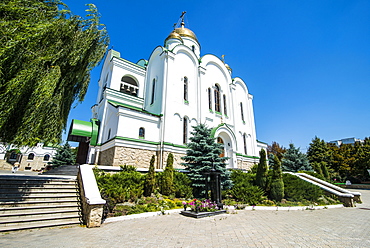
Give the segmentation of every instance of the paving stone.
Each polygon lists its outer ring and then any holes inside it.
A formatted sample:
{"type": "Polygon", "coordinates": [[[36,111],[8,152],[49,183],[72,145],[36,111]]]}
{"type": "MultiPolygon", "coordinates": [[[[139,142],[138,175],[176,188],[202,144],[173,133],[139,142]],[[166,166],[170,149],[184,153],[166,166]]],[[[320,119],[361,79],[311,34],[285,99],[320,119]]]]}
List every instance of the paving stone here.
{"type": "Polygon", "coordinates": [[[79,247],[183,247],[307,247],[370,247],[370,190],[356,190],[363,194],[363,204],[358,204],[357,208],[341,208],[333,209],[292,211],[250,210],[240,211],[236,214],[222,215],[198,219],[188,218],[174,212],[168,215],[125,220],[117,222],[105,223],[99,228],[93,228],[89,229],[81,227],[59,228],[47,228],[29,231],[22,231],[0,234],[0,247],[79,247]]]}

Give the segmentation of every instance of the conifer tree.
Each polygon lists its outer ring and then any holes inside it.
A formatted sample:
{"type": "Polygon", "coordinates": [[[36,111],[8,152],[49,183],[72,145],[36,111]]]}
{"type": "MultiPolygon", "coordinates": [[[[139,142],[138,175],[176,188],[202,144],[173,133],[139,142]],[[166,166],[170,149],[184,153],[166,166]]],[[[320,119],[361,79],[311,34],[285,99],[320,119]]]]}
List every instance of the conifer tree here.
{"type": "Polygon", "coordinates": [[[206,197],[205,186],[205,177],[204,173],[210,171],[214,167],[217,171],[221,172],[221,184],[223,188],[231,187],[232,183],[229,177],[230,173],[226,170],[226,166],[225,161],[229,158],[225,157],[220,157],[223,148],[221,144],[215,142],[215,138],[211,136],[211,129],[207,128],[204,124],[200,124],[197,126],[193,126],[192,138],[190,136],[190,141],[187,145],[187,155],[181,158],[187,163],[182,163],[189,172],[188,175],[192,182],[193,191],[194,197],[206,197]]]}
{"type": "Polygon", "coordinates": [[[61,134],[66,125],[71,106],[74,102],[83,101],[90,79],[90,71],[98,64],[105,54],[109,39],[104,26],[99,23],[99,15],[96,8],[93,4],[88,5],[87,19],[72,14],[68,7],[59,0],[1,0],[0,5],[0,112],[0,141],[23,146],[33,146],[40,142],[58,144],[61,139],[61,134]]]}
{"type": "Polygon", "coordinates": [[[295,148],[294,144],[289,144],[289,149],[287,149],[286,153],[284,153],[283,159],[281,165],[282,163],[282,170],[285,171],[297,172],[300,171],[312,171],[312,167],[311,167],[305,154],[301,153],[299,150],[299,148],[295,148]]]}
{"type": "Polygon", "coordinates": [[[58,148],[56,153],[51,163],[54,167],[57,167],[63,165],[74,165],[76,157],[70,146],[68,142],[66,142],[62,147],[58,148]]]}
{"type": "Polygon", "coordinates": [[[266,153],[264,149],[261,149],[260,154],[259,152],[260,157],[259,162],[257,169],[256,178],[256,185],[260,187],[261,189],[266,190],[267,181],[268,177],[268,168],[266,158],[266,153]]]}
{"type": "Polygon", "coordinates": [[[272,171],[270,194],[270,199],[276,201],[276,202],[280,202],[283,199],[284,195],[284,183],[282,177],[281,163],[279,159],[275,154],[273,157],[273,161],[274,160],[272,171]]]}
{"type": "Polygon", "coordinates": [[[162,194],[169,196],[170,195],[174,193],[174,187],[173,183],[174,179],[174,174],[173,161],[174,161],[172,152],[168,154],[166,166],[163,173],[162,190],[162,194]]]}
{"type": "Polygon", "coordinates": [[[156,184],[155,175],[155,170],[154,166],[155,162],[155,155],[153,155],[150,161],[150,164],[148,173],[145,178],[144,193],[145,196],[150,196],[153,192],[154,194],[156,184]]]}

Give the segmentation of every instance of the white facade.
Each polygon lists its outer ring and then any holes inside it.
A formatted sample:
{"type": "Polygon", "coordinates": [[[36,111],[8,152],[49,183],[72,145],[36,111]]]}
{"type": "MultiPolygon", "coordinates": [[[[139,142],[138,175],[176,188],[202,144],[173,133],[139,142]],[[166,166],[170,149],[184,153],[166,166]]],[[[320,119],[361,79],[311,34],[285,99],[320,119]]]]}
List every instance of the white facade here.
{"type": "Polygon", "coordinates": [[[42,170],[46,168],[49,162],[51,162],[56,153],[56,148],[54,147],[46,146],[42,143],[38,143],[35,147],[24,147],[18,148],[12,145],[5,145],[0,142],[0,169],[10,170],[15,163],[19,163],[19,170],[23,171],[24,170],[29,170],[38,171],[42,170]]]}
{"type": "Polygon", "coordinates": [[[175,166],[180,167],[180,157],[186,153],[186,143],[189,139],[192,126],[202,123],[213,129],[213,135],[218,141],[224,143],[224,155],[231,158],[227,161],[227,168],[247,168],[258,162],[259,150],[267,145],[257,141],[256,134],[252,101],[253,97],[249,92],[245,82],[240,78],[232,78],[230,69],[224,62],[214,55],[208,54],[201,56],[200,46],[194,33],[182,25],[167,37],[164,47],[160,46],[156,47],[147,61],[142,59],[136,64],[121,58],[119,51],[110,50],[107,55],[101,73],[97,103],[92,109],[94,118],[100,121],[99,133],[96,146],[91,146],[88,157],[89,162],[107,165],[131,164],[140,167],[148,167],[142,160],[138,159],[139,153],[154,154],[158,157],[157,169],[165,166],[166,155],[169,151],[175,154],[175,166]]]}

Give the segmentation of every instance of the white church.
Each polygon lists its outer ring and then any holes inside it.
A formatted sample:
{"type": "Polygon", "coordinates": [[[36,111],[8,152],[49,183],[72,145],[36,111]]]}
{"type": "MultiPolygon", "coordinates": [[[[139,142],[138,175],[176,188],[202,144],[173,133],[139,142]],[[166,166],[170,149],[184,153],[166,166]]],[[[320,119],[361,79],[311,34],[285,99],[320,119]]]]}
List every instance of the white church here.
{"type": "Polygon", "coordinates": [[[73,120],[69,132],[68,140],[80,142],[78,162],[103,165],[133,165],[139,168],[147,168],[152,155],[156,155],[156,169],[163,169],[166,165],[166,160],[169,153],[174,154],[174,168],[182,168],[182,158],[186,153],[186,145],[191,135],[192,127],[201,123],[205,124],[212,129],[212,134],[217,142],[222,143],[224,147],[223,156],[229,157],[227,168],[247,169],[258,162],[260,148],[266,149],[267,144],[257,141],[252,100],[254,100],[243,80],[237,77],[233,78],[231,68],[219,58],[211,54],[201,55],[200,44],[194,32],[186,28],[182,18],[181,25],[173,30],[164,41],[164,46],[159,46],[154,49],[147,60],[142,59],[135,63],[126,60],[116,51],[110,49],[103,64],[99,83],[99,90],[96,103],[92,108],[92,119],[88,121],[73,120]]]}

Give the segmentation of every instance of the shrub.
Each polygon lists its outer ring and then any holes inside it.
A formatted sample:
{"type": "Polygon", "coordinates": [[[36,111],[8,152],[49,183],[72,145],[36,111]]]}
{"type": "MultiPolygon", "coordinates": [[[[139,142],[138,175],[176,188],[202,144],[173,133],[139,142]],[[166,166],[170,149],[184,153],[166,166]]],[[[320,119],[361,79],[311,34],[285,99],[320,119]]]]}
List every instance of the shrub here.
{"type": "Polygon", "coordinates": [[[302,202],[307,201],[314,202],[318,202],[319,199],[324,193],[318,186],[314,185],[303,180],[293,175],[285,173],[284,175],[283,173],[284,188],[285,198],[290,201],[302,202]]]}
{"type": "Polygon", "coordinates": [[[188,178],[187,174],[175,171],[174,172],[174,192],[176,197],[181,198],[186,198],[188,199],[193,197],[191,184],[191,180],[188,178]]]}

